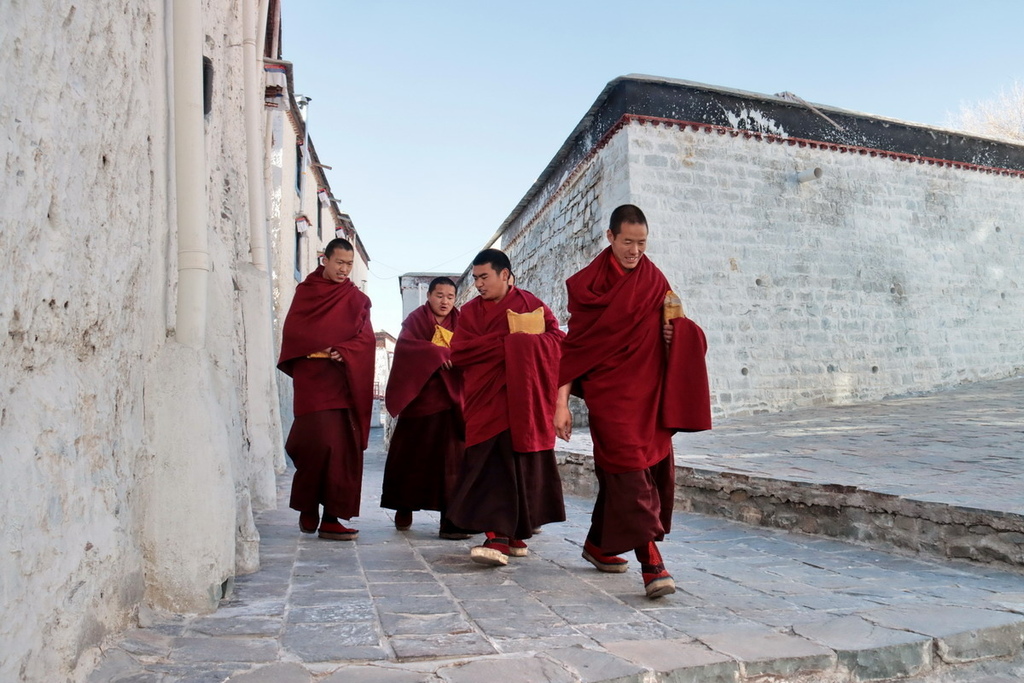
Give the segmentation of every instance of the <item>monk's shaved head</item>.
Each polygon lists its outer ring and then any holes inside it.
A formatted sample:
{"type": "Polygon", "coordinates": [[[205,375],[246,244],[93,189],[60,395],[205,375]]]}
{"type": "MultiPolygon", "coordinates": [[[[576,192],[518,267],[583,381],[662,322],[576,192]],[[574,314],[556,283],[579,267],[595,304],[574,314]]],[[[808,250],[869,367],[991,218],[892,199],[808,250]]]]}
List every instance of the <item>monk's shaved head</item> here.
{"type": "Polygon", "coordinates": [[[335,250],[341,250],[350,252],[354,252],[353,245],[348,240],[341,238],[337,238],[330,241],[326,246],[324,252],[324,258],[329,260],[335,250]]]}
{"type": "Polygon", "coordinates": [[[621,230],[622,225],[625,223],[647,226],[647,220],[644,214],[640,208],[634,205],[626,204],[618,207],[612,212],[609,224],[609,229],[612,235],[618,235],[621,230]]]}

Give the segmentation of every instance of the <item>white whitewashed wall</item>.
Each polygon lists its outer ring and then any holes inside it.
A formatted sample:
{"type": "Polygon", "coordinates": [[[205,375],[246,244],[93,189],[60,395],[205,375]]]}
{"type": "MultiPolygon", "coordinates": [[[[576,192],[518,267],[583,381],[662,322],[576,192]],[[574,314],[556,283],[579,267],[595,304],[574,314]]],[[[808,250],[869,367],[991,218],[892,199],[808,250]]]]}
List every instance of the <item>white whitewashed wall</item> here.
{"type": "Polygon", "coordinates": [[[518,269],[521,285],[544,298],[564,322],[564,280],[606,245],[604,235],[610,211],[623,202],[638,204],[651,224],[648,253],[682,295],[688,314],[706,330],[715,414],[719,416],[783,410],[801,406],[862,401],[1017,374],[1024,370],[1024,271],[1019,267],[1024,250],[1020,221],[1024,179],[725,134],[629,123],[562,184],[546,188],[506,233],[504,243],[518,269]],[[819,180],[798,184],[796,172],[818,166],[824,171],[819,180]]]}
{"type": "Polygon", "coordinates": [[[250,325],[266,325],[269,320],[243,320],[242,311],[259,309],[251,299],[260,275],[250,264],[242,98],[240,3],[205,3],[203,52],[214,61],[214,106],[206,125],[211,270],[207,346],[203,352],[184,351],[173,339],[177,258],[172,206],[167,73],[167,3],[153,0],[125,3],[6,2],[0,39],[5,97],[0,98],[0,157],[4,164],[0,194],[0,368],[0,680],[66,680],[106,635],[130,624],[140,603],[197,610],[214,608],[222,581],[259,565],[251,510],[273,504],[273,452],[252,450],[250,443],[270,444],[281,435],[253,433],[274,426],[247,422],[253,379],[244,357],[250,325]],[[160,435],[187,434],[192,426],[173,379],[185,372],[167,361],[188,357],[207,373],[179,384],[202,388],[201,403],[218,432],[205,449],[177,455],[215,478],[208,488],[226,492],[226,500],[202,501],[179,481],[169,481],[157,453],[170,447],[160,435]],[[172,577],[155,570],[153,529],[188,542],[201,533],[210,557],[193,557],[172,577]],[[166,509],[153,505],[153,491],[174,491],[175,503],[166,509]],[[191,580],[195,598],[178,602],[167,596],[191,580]],[[206,511],[191,519],[184,517],[191,508],[206,511]]]}

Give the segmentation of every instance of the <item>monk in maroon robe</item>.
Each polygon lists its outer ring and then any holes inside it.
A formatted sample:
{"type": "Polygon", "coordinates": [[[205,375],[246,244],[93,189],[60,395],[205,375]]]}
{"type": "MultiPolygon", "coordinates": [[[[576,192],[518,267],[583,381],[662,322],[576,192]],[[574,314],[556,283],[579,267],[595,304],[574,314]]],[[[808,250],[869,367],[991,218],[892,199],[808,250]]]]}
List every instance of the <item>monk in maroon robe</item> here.
{"type": "Polygon", "coordinates": [[[344,526],[338,519],[349,519],[359,514],[364,451],[367,447],[373,399],[375,339],[370,320],[370,299],[348,279],[354,263],[354,247],[345,239],[336,239],[327,244],[322,264],[298,286],[284,324],[279,369],[293,378],[294,388],[294,420],[285,447],[296,468],[289,506],[300,512],[299,526],[302,533],[318,533],[320,538],[332,540],[353,540],[359,531],[344,526]]]}
{"type": "Polygon", "coordinates": [[[456,284],[446,276],[431,280],[426,303],[412,312],[404,321],[396,344],[386,392],[385,404],[390,414],[397,418],[386,461],[382,488],[381,507],[396,510],[394,521],[397,529],[404,530],[411,526],[413,510],[435,510],[441,513],[440,538],[463,539],[470,535],[455,527],[446,519],[447,502],[452,496],[464,453],[464,422],[462,412],[462,380],[460,371],[452,368],[450,338],[458,324],[459,312],[455,306],[456,284]]]}
{"type": "Polygon", "coordinates": [[[645,256],[648,223],[639,208],[628,204],[613,211],[607,236],[610,245],[587,266],[567,281],[569,320],[560,368],[560,385],[555,424],[559,437],[569,440],[572,420],[568,405],[569,393],[582,397],[588,408],[599,490],[582,556],[601,571],[626,572],[627,561],[617,555],[633,549],[641,565],[646,594],[653,599],[676,591],[656,545],[670,529],[674,499],[674,462],[671,438],[675,431],[710,429],[710,401],[704,357],[706,346],[701,329],[684,317],[666,323],[662,316],[669,283],[660,270],[645,256]]]}
{"type": "Polygon", "coordinates": [[[525,556],[528,551],[525,541],[543,524],[565,520],[561,483],[553,450],[555,434],[552,422],[557,391],[557,372],[562,334],[552,313],[540,299],[512,284],[510,261],[502,251],[487,248],[473,260],[473,279],[479,296],[465,304],[452,343],[452,361],[464,376],[467,450],[457,486],[447,514],[458,527],[487,532],[487,541],[471,550],[472,561],[491,566],[506,565],[509,556],[525,556]]]}

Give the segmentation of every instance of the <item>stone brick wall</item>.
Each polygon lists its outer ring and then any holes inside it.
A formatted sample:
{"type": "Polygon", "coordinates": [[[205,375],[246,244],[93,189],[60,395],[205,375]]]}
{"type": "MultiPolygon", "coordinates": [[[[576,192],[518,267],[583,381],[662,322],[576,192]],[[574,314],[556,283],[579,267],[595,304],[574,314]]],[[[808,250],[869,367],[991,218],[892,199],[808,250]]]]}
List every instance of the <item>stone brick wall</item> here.
{"type": "MultiPolygon", "coordinates": [[[[266,505],[268,472],[273,504],[273,464],[250,450],[253,425],[245,421],[250,381],[244,356],[253,321],[242,320],[240,299],[247,295],[249,238],[242,108],[241,22],[239,3],[204,3],[205,53],[214,63],[214,103],[207,124],[210,275],[207,347],[202,353],[211,423],[218,425],[225,451],[210,444],[183,457],[210,464],[227,486],[224,519],[180,518],[198,503],[185,492],[176,504],[177,515],[153,517],[149,493],[172,486],[157,463],[154,434],[189,432],[180,396],[157,406],[151,390],[183,367],[155,367],[173,341],[177,258],[173,215],[165,3],[147,0],[129,4],[30,2],[5,3],[0,41],[5,59],[0,69],[9,95],[0,99],[2,179],[0,183],[0,246],[6,262],[0,273],[0,417],[0,594],[0,680],[67,680],[104,636],[129,624],[147,591],[160,589],[147,567],[148,528],[189,536],[199,524],[230,560],[209,570],[220,580],[231,577],[236,556],[242,571],[254,569],[252,507],[266,505]]],[[[202,586],[199,599],[215,605],[217,596],[202,586]]],[[[195,557],[193,561],[215,565],[211,557],[195,557]]]]}
{"type": "Polygon", "coordinates": [[[817,147],[776,138],[744,135],[723,129],[657,126],[633,121],[625,125],[565,178],[556,178],[511,222],[503,238],[523,286],[542,297],[565,322],[564,280],[606,245],[603,235],[611,209],[628,201],[644,209],[651,228],[648,253],[680,293],[688,313],[707,332],[714,410],[719,417],[821,404],[855,402],[1016,374],[1024,368],[1024,314],[1019,261],[1024,247],[1018,218],[1024,178],[817,147]],[[796,173],[816,166],[824,170],[821,180],[798,184],[796,173]]]}

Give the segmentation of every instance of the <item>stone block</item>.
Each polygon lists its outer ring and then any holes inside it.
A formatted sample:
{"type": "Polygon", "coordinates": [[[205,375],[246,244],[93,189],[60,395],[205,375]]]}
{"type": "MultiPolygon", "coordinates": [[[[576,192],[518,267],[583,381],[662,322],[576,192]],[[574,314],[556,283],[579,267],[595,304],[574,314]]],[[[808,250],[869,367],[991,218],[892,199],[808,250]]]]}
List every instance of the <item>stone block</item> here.
{"type": "Polygon", "coordinates": [[[232,675],[226,683],[310,683],[314,680],[312,674],[300,664],[294,663],[276,663],[247,672],[232,675]]]}
{"type": "Polygon", "coordinates": [[[571,673],[553,661],[537,657],[518,657],[514,659],[492,659],[480,660],[439,668],[437,674],[447,683],[479,683],[483,681],[500,681],[504,683],[534,683],[541,681],[548,683],[576,683],[571,673]]]}
{"type": "Polygon", "coordinates": [[[685,639],[670,639],[658,641],[646,640],[613,642],[605,644],[605,649],[610,653],[655,673],[660,681],[667,683],[735,683],[740,671],[739,664],[734,659],[691,640],[685,639]]]}
{"type": "Polygon", "coordinates": [[[474,632],[442,633],[431,635],[422,635],[398,636],[388,639],[390,645],[399,659],[435,658],[441,655],[445,657],[464,657],[471,656],[492,655],[496,653],[494,647],[480,634],[474,632]]]}
{"type": "Polygon", "coordinates": [[[172,662],[191,663],[216,662],[227,662],[252,663],[273,661],[277,659],[279,649],[277,640],[266,638],[227,638],[205,637],[181,637],[175,639],[169,658],[172,662]]]}
{"type": "Polygon", "coordinates": [[[293,623],[327,623],[361,621],[375,621],[378,613],[369,599],[364,598],[357,600],[334,601],[330,604],[315,606],[295,606],[288,612],[288,622],[293,623]]]}
{"type": "MultiPolygon", "coordinates": [[[[120,681],[143,673],[141,665],[131,656],[122,650],[112,649],[106,652],[102,661],[88,676],[87,683],[110,683],[114,681],[120,681]]],[[[160,680],[155,676],[153,680],[160,680]]]]}
{"type": "Polygon", "coordinates": [[[547,652],[546,656],[558,662],[578,677],[580,683],[631,683],[642,680],[641,676],[645,673],[646,669],[634,663],[611,654],[581,647],[554,649],[547,652]]]}
{"type": "Polygon", "coordinates": [[[840,666],[854,674],[857,680],[867,681],[910,676],[930,670],[932,666],[932,638],[900,630],[893,630],[872,624],[856,616],[817,620],[794,625],[793,629],[795,633],[825,646],[836,652],[840,666]]]}
{"type": "Polygon", "coordinates": [[[282,631],[283,620],[279,618],[257,617],[210,617],[195,620],[189,627],[190,631],[213,636],[227,635],[233,636],[275,637],[282,631]]]}
{"type": "Polygon", "coordinates": [[[836,654],[830,649],[801,637],[785,633],[755,630],[747,632],[733,630],[727,633],[701,637],[699,640],[710,647],[739,661],[742,673],[747,677],[764,676],[797,676],[834,670],[837,662],[836,654]]]}
{"type": "Polygon", "coordinates": [[[473,629],[460,613],[453,613],[429,614],[398,614],[388,613],[381,615],[381,625],[384,632],[387,636],[406,636],[415,635],[426,636],[468,632],[473,629]]]}
{"type": "Polygon", "coordinates": [[[350,665],[337,670],[321,682],[324,683],[425,683],[436,680],[432,674],[387,667],[381,667],[370,665],[350,665]]]}
{"type": "Polygon", "coordinates": [[[293,624],[288,626],[281,640],[282,648],[291,652],[305,662],[323,662],[342,661],[346,659],[377,659],[384,658],[384,651],[380,646],[380,639],[374,623],[368,622],[354,622],[335,624],[293,624]],[[355,656],[352,651],[366,654],[362,656],[355,656]]]}
{"type": "Polygon", "coordinates": [[[151,657],[164,657],[168,655],[173,646],[173,637],[155,631],[151,629],[134,629],[124,634],[123,640],[118,644],[121,649],[136,656],[151,657]]]}
{"type": "Polygon", "coordinates": [[[913,605],[888,607],[861,613],[861,617],[873,623],[889,628],[911,631],[932,637],[936,642],[936,652],[941,659],[948,663],[965,662],[994,657],[1002,657],[1018,654],[1024,642],[1024,618],[1020,614],[978,608],[936,605],[913,605]]]}

